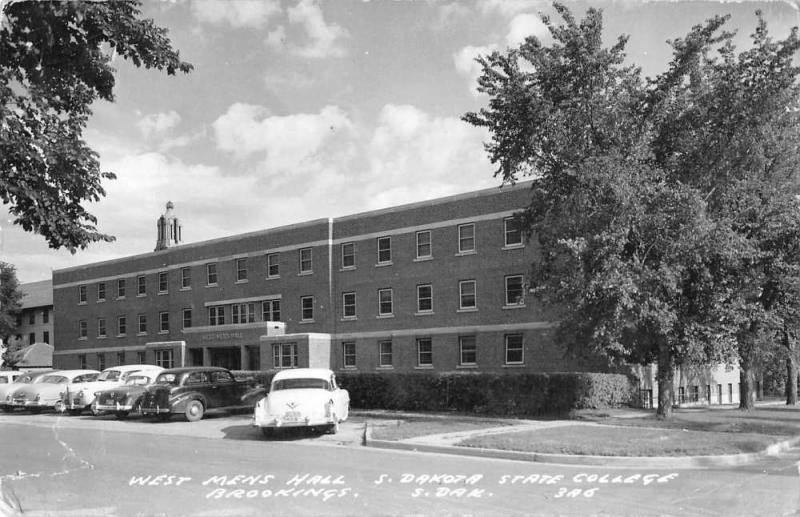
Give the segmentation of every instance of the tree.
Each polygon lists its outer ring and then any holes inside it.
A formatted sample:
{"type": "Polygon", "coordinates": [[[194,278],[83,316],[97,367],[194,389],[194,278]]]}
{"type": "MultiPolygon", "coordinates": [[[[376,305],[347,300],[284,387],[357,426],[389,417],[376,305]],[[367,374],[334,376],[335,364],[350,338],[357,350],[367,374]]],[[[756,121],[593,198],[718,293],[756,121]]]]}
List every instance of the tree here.
{"type": "Polygon", "coordinates": [[[0,261],[0,341],[8,347],[3,353],[3,365],[10,365],[14,362],[10,358],[16,350],[9,346],[9,338],[15,333],[17,326],[17,317],[21,307],[20,303],[22,299],[23,295],[19,288],[19,283],[16,276],[16,271],[13,265],[0,261]]]}
{"type": "Polygon", "coordinates": [[[83,202],[98,200],[106,194],[101,181],[115,178],[113,172],[101,171],[97,155],[81,138],[91,112],[90,106],[97,98],[113,102],[114,70],[111,66],[112,55],[118,55],[139,67],[154,68],[174,75],[176,71],[189,72],[193,66],[180,60],[178,52],[173,50],[165,29],[158,27],[151,19],[142,19],[138,1],[90,2],[49,2],[10,2],[4,6],[0,23],[0,183],[0,197],[22,229],[42,234],[53,249],[64,247],[73,252],[95,241],[111,241],[114,237],[98,232],[96,218],[84,208],[83,202]]]}

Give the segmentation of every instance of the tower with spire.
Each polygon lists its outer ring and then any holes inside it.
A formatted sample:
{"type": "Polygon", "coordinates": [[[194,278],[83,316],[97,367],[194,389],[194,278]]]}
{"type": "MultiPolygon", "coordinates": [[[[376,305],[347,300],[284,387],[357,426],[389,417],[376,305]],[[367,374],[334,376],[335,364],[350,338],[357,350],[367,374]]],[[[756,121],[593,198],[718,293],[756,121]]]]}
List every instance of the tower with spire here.
{"type": "Polygon", "coordinates": [[[157,222],[157,243],[154,251],[164,250],[177,245],[182,244],[182,227],[179,219],[173,213],[174,204],[169,200],[166,205],[166,210],[164,214],[160,216],[157,222]]]}

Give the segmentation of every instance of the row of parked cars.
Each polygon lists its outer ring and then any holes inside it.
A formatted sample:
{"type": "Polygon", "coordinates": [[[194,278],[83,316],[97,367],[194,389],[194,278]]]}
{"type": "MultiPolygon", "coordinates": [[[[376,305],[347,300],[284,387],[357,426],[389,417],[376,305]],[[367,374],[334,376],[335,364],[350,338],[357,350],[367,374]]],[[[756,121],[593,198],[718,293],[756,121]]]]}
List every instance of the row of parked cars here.
{"type": "Polygon", "coordinates": [[[237,380],[230,370],[218,367],[189,367],[166,369],[152,365],[127,365],[109,368],[102,371],[84,369],[76,370],[54,370],[30,372],[0,372],[0,407],[4,412],[27,411],[34,413],[50,410],[71,415],[79,415],[87,411],[96,416],[111,414],[122,420],[133,414],[148,415],[160,420],[168,420],[178,413],[191,422],[199,420],[209,411],[227,411],[246,408],[253,411],[252,425],[260,427],[266,436],[282,428],[307,427],[323,429],[336,433],[340,423],[349,417],[349,393],[337,384],[335,375],[330,369],[302,368],[283,370],[275,374],[269,387],[257,385],[253,380],[237,380]]]}

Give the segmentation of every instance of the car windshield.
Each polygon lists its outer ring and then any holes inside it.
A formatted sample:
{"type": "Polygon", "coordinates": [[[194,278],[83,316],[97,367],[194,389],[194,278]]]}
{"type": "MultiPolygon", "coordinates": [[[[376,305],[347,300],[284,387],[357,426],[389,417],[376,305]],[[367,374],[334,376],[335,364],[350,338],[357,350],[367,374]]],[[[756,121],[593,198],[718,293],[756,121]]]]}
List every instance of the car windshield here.
{"type": "Polygon", "coordinates": [[[0,377],[0,384],[9,383],[9,379],[6,377],[0,377]]]}
{"type": "Polygon", "coordinates": [[[121,371],[117,370],[108,370],[101,373],[97,379],[99,381],[115,381],[120,379],[121,371]]]}
{"type": "Polygon", "coordinates": [[[156,379],[155,384],[177,384],[177,375],[173,373],[165,373],[159,375],[156,379]]]}
{"type": "Polygon", "coordinates": [[[40,382],[44,383],[59,384],[64,383],[68,383],[69,381],[68,377],[57,375],[49,375],[43,377],[40,382]]]}
{"type": "Polygon", "coordinates": [[[144,375],[130,375],[127,379],[125,383],[127,385],[135,385],[140,386],[149,384],[152,378],[144,375]]]}
{"type": "Polygon", "coordinates": [[[19,384],[26,383],[24,384],[30,383],[34,380],[34,376],[32,375],[24,375],[18,378],[13,382],[17,383],[21,383],[19,384]]]}
{"type": "Polygon", "coordinates": [[[277,380],[272,383],[272,391],[294,389],[317,389],[330,390],[328,381],[316,378],[296,378],[294,379],[287,379],[277,380]]]}

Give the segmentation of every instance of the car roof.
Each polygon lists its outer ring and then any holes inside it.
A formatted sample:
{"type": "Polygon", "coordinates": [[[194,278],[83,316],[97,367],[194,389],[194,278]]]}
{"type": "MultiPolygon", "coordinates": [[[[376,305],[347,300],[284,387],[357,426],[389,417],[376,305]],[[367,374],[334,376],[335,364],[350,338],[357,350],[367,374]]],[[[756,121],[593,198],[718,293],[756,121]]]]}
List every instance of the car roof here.
{"type": "Polygon", "coordinates": [[[196,367],[185,367],[166,369],[159,373],[166,373],[181,374],[189,372],[209,372],[220,371],[229,372],[229,370],[225,368],[220,367],[202,366],[196,367]]]}
{"type": "Polygon", "coordinates": [[[98,371],[99,370],[84,369],[78,369],[74,370],[61,370],[49,372],[46,373],[52,374],[56,374],[65,376],[69,377],[73,377],[86,374],[98,374],[102,372],[98,371]]]}
{"type": "Polygon", "coordinates": [[[120,365],[107,368],[103,370],[103,372],[115,370],[125,372],[131,371],[148,370],[152,370],[156,369],[160,370],[164,368],[153,365],[147,364],[137,364],[135,365],[120,365]]]}
{"type": "Polygon", "coordinates": [[[292,369],[282,370],[275,374],[273,380],[304,378],[318,378],[328,380],[333,373],[332,370],[323,368],[298,368],[292,369]]]}

